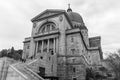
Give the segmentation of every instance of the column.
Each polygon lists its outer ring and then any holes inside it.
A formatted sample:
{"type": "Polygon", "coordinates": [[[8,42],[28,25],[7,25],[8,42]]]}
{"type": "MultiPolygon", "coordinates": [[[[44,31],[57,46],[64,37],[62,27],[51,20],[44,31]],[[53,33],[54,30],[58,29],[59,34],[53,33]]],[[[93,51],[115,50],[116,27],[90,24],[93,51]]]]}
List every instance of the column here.
{"type": "Polygon", "coordinates": [[[56,38],[54,38],[53,48],[54,54],[56,51],[55,52],[56,47],[56,38]]]}
{"type": "Polygon", "coordinates": [[[44,41],[43,43],[44,40],[42,40],[42,42],[41,53],[43,53],[43,47],[44,43],[43,45],[44,41]]]}
{"type": "Polygon", "coordinates": [[[49,40],[48,38],[47,48],[47,52],[49,52],[49,40]]]}
{"type": "Polygon", "coordinates": [[[59,47],[58,36],[56,39],[56,53],[60,52],[59,51],[59,47]]]}
{"type": "Polygon", "coordinates": [[[35,56],[36,56],[38,49],[38,40],[36,43],[36,50],[35,48],[36,52],[35,50],[35,56]]]}

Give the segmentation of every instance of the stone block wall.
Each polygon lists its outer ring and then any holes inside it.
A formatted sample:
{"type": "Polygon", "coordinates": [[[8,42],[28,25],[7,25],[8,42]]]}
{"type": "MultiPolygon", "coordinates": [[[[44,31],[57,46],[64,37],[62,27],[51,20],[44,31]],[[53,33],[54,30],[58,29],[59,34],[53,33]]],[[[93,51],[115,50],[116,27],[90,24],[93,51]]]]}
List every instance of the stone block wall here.
{"type": "Polygon", "coordinates": [[[86,72],[85,65],[81,65],[83,64],[79,65],[69,65],[68,70],[68,78],[69,80],[73,80],[73,78],[76,78],[78,80],[85,80],[86,72]],[[75,71],[72,69],[75,68],[75,71]]]}
{"type": "Polygon", "coordinates": [[[22,58],[25,59],[29,57],[30,46],[30,42],[25,42],[24,45],[22,58]]]}
{"type": "Polygon", "coordinates": [[[66,65],[64,64],[58,64],[57,67],[58,65],[57,70],[57,75],[59,78],[59,80],[65,80],[66,78],[66,65]]]}
{"type": "Polygon", "coordinates": [[[67,35],[67,54],[75,55],[74,54],[80,55],[84,55],[85,53],[85,47],[82,41],[82,39],[80,35],[80,33],[76,33],[76,34],[67,35]],[[74,53],[70,50],[74,49],[74,53]]]}
{"type": "Polygon", "coordinates": [[[88,54],[90,62],[92,65],[100,65],[101,64],[99,51],[97,50],[92,50],[94,51],[89,51],[88,54]]]}
{"type": "Polygon", "coordinates": [[[33,60],[33,61],[28,63],[27,66],[29,68],[34,71],[34,72],[39,73],[39,67],[41,67],[45,68],[45,76],[56,76],[57,72],[57,66],[56,59],[56,55],[55,55],[51,57],[48,56],[44,56],[43,59],[38,58],[38,59],[33,60]],[[49,61],[48,62],[48,60],[49,60],[49,61]]]}

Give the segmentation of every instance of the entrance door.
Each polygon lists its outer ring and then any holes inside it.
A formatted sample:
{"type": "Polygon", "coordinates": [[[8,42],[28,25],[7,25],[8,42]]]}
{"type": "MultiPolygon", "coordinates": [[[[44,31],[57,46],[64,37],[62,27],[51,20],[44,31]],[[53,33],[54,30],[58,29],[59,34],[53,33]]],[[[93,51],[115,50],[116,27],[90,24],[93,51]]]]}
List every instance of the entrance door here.
{"type": "Polygon", "coordinates": [[[39,67],[39,73],[38,74],[43,77],[44,75],[45,77],[45,68],[41,67],[39,67]]]}
{"type": "Polygon", "coordinates": [[[73,80],[77,80],[77,78],[73,78],[73,80]]]}

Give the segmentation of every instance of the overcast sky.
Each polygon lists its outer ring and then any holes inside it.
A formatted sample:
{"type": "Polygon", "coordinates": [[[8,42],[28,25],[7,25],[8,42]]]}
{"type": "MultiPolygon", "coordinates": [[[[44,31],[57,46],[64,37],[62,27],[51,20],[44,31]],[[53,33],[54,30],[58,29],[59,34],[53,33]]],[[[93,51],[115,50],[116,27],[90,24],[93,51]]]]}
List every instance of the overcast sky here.
{"type": "Polygon", "coordinates": [[[102,48],[104,52],[109,51],[114,51],[120,48],[120,34],[119,36],[120,28],[120,0],[0,0],[0,50],[3,49],[7,49],[12,47],[13,45],[15,48],[16,49],[22,49],[23,47],[23,43],[22,43],[25,37],[29,37],[31,34],[32,24],[30,20],[37,15],[43,11],[47,9],[65,9],[65,11],[68,7],[68,3],[72,4],[71,5],[72,10],[75,12],[77,12],[82,16],[85,23],[89,31],[89,36],[101,36],[102,42],[102,48]]]}

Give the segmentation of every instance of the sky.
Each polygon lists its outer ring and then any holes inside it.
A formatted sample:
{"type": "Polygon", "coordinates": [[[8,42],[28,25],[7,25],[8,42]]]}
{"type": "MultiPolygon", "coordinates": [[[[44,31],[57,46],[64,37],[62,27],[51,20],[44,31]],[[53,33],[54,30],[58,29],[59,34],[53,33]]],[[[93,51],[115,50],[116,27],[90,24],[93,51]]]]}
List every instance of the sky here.
{"type": "Polygon", "coordinates": [[[120,34],[119,36],[120,28],[120,0],[0,0],[0,50],[5,49],[10,49],[13,45],[15,49],[23,49],[23,42],[25,37],[29,37],[31,35],[32,25],[31,19],[43,11],[47,9],[63,9],[67,10],[69,2],[71,5],[71,7],[73,11],[78,13],[82,16],[83,20],[89,31],[89,35],[90,37],[97,36],[101,36],[101,42],[103,52],[112,52],[118,50],[116,49],[120,49],[120,34]]]}

